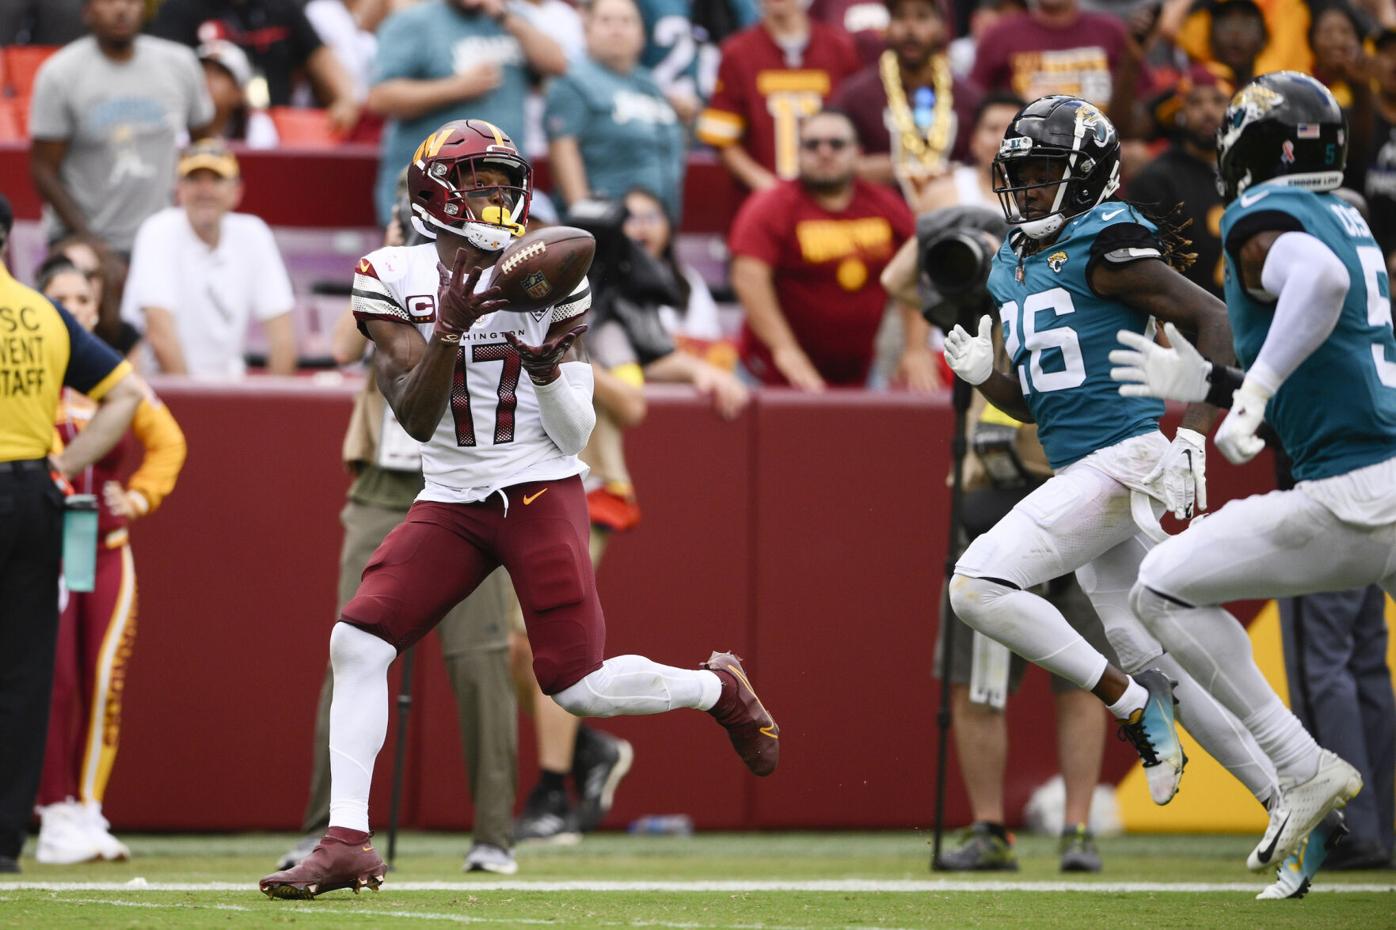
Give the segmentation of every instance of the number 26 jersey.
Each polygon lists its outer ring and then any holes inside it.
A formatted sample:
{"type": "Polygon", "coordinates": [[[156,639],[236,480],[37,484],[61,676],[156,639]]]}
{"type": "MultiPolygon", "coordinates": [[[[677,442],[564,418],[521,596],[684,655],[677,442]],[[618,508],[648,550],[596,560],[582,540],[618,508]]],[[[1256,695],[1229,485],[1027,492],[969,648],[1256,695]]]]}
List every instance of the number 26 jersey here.
{"type": "MultiPolygon", "coordinates": [[[[421,445],[424,488],[418,499],[449,503],[469,503],[483,500],[500,489],[530,481],[556,480],[586,473],[586,467],[576,455],[565,455],[543,429],[536,395],[516,352],[504,339],[510,331],[525,345],[541,345],[554,322],[578,317],[590,308],[590,292],[585,278],[574,292],[556,305],[533,312],[498,311],[480,318],[459,342],[449,402],[431,439],[421,445]]],[[[437,320],[437,294],[443,273],[434,243],[379,249],[362,258],[356,266],[352,294],[352,308],[362,330],[370,319],[414,326],[428,340],[437,320]]],[[[496,271],[492,267],[480,276],[477,291],[490,286],[496,271]]]]}
{"type": "Polygon", "coordinates": [[[993,260],[988,286],[1000,314],[1006,351],[1027,404],[1038,426],[1038,434],[1051,466],[1058,470],[1098,450],[1157,429],[1164,404],[1156,399],[1121,397],[1110,375],[1109,352],[1119,347],[1117,331],[1146,332],[1151,318],[1114,299],[1098,296],[1090,286],[1090,273],[1101,260],[1113,263],[1160,259],[1162,252],[1155,237],[1156,226],[1131,205],[1120,201],[1109,201],[1068,220],[1055,241],[1020,260],[1017,248],[1026,238],[1020,233],[1011,234],[993,260]]]}

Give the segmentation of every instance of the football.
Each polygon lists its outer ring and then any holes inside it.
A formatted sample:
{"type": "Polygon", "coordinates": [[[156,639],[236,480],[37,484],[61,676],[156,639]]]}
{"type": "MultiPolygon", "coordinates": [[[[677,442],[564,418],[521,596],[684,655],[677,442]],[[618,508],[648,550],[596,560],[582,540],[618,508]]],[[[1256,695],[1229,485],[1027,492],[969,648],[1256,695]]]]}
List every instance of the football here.
{"type": "Polygon", "coordinates": [[[589,232],[575,227],[551,226],[529,233],[507,247],[497,261],[498,273],[493,283],[502,289],[502,297],[510,302],[510,310],[518,312],[537,311],[562,300],[581,282],[590,268],[595,251],[595,240],[589,232]]]}

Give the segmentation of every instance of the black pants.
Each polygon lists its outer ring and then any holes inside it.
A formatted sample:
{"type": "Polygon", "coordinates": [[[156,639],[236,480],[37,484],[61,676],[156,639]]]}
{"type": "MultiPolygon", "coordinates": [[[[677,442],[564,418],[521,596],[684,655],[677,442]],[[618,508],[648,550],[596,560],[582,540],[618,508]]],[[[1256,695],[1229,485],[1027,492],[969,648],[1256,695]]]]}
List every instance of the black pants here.
{"type": "Polygon", "coordinates": [[[18,858],[31,819],[43,762],[51,694],[57,626],[63,499],[42,463],[0,463],[0,856],[18,858]]]}

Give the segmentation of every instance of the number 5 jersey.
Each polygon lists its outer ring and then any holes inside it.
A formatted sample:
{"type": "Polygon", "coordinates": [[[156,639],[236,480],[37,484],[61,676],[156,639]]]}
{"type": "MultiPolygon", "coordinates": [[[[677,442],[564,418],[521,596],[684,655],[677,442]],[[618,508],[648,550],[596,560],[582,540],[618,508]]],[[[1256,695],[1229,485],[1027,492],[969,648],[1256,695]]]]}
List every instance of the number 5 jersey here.
{"type": "MultiPolygon", "coordinates": [[[[556,480],[586,473],[586,467],[576,455],[564,455],[544,430],[533,385],[523,371],[518,355],[504,339],[510,331],[525,345],[542,345],[553,322],[579,317],[591,307],[590,289],[585,278],[566,299],[548,308],[529,312],[499,311],[482,317],[460,340],[448,405],[431,439],[421,446],[425,486],[418,500],[465,504],[483,500],[501,489],[526,482],[556,480]]],[[[352,308],[363,332],[369,319],[414,326],[429,340],[437,318],[437,295],[445,270],[439,265],[435,243],[408,247],[388,247],[374,251],[359,261],[353,282],[352,308]]],[[[482,273],[476,291],[489,287],[496,274],[494,267],[482,273]]]]}

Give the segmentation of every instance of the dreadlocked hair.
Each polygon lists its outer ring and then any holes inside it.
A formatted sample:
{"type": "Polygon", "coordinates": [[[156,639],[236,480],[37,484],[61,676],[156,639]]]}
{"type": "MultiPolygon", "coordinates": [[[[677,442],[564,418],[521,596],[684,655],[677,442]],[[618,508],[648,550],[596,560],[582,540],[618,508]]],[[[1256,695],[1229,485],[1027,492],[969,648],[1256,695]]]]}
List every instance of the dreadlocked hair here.
{"type": "Polygon", "coordinates": [[[1193,219],[1185,214],[1184,203],[1178,202],[1170,209],[1164,209],[1160,204],[1145,204],[1129,201],[1134,207],[1157,227],[1157,238],[1162,249],[1162,260],[1181,273],[1191,267],[1197,258],[1197,253],[1189,250],[1193,243],[1183,232],[1193,224],[1193,219]]]}

